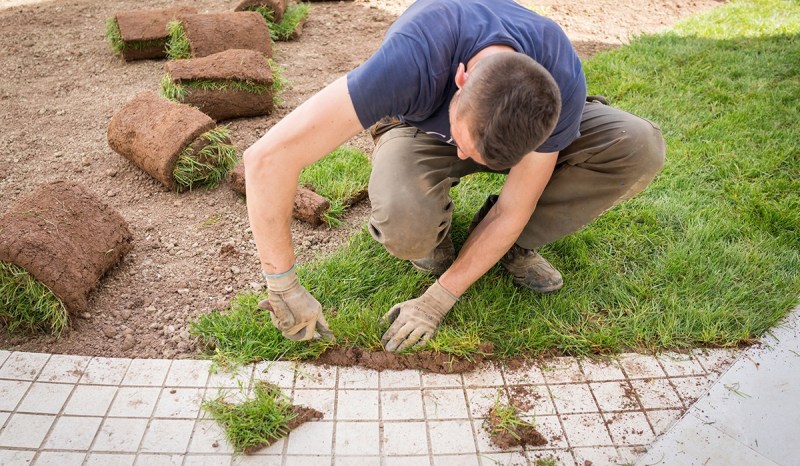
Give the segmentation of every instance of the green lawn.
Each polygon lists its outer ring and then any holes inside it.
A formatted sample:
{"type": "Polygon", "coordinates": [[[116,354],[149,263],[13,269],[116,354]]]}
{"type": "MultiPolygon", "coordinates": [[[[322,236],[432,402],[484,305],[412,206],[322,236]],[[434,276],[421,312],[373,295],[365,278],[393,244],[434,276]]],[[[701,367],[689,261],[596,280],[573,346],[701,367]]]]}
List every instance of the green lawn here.
{"type": "MultiPolygon", "coordinates": [[[[543,296],[518,288],[496,267],[471,288],[451,311],[429,348],[469,357],[482,341],[494,342],[497,356],[612,353],[630,350],[654,351],[699,346],[733,346],[752,341],[776,323],[800,298],[800,160],[797,141],[800,134],[800,2],[779,0],[735,1],[676,26],[671,32],[635,38],[630,45],[594,57],[584,63],[591,94],[604,94],[614,105],[653,120],[661,126],[668,144],[667,165],[646,192],[613,210],[582,231],[542,249],[542,253],[563,272],[566,287],[556,294],[543,296]]],[[[417,296],[434,279],[415,271],[408,263],[392,258],[362,230],[347,247],[300,269],[301,280],[322,303],[339,344],[380,350],[380,316],[396,303],[417,296]]],[[[242,362],[258,359],[313,357],[325,349],[325,343],[294,343],[282,338],[269,322],[269,316],[257,309],[258,295],[242,293],[229,311],[209,313],[193,325],[194,332],[213,345],[218,359],[242,362]]],[[[503,178],[489,175],[468,176],[453,193],[457,208],[454,218],[454,241],[462,243],[469,221],[488,193],[497,192],[503,178]]]]}

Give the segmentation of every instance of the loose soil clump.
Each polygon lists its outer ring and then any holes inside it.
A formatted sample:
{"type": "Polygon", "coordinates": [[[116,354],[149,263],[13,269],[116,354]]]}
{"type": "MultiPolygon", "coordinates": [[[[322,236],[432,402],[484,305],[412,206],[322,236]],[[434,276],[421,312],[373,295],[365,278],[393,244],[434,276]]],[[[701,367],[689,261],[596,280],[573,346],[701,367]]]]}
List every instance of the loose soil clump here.
{"type": "MultiPolygon", "coordinates": [[[[301,186],[298,186],[294,201],[293,212],[293,217],[314,226],[322,225],[326,213],[330,207],[330,201],[312,190],[301,186]]],[[[244,163],[239,163],[231,172],[229,180],[231,189],[239,194],[246,196],[246,188],[244,167],[244,163]]]]}
{"type": "Polygon", "coordinates": [[[494,346],[488,343],[481,345],[477,354],[471,359],[458,358],[444,353],[426,350],[405,354],[400,354],[389,352],[369,352],[356,347],[343,348],[337,347],[329,349],[317,358],[313,363],[350,367],[357,366],[375,370],[396,370],[415,369],[444,374],[469,372],[481,366],[493,354],[494,346]]]}
{"type": "Polygon", "coordinates": [[[503,450],[508,450],[514,447],[527,445],[538,446],[542,446],[548,443],[547,439],[540,433],[530,423],[521,422],[512,426],[503,426],[503,417],[498,412],[496,406],[491,408],[485,421],[485,427],[493,443],[503,450]]]}
{"type": "Polygon", "coordinates": [[[15,265],[23,269],[53,292],[63,303],[71,314],[75,314],[86,311],[89,295],[103,275],[120,262],[132,248],[132,236],[125,219],[78,183],[63,181],[44,184],[27,196],[23,198],[0,219],[0,261],[15,265]]]}
{"type": "Polygon", "coordinates": [[[171,61],[166,63],[165,68],[167,73],[162,80],[163,95],[175,101],[195,106],[216,121],[242,117],[250,117],[270,114],[274,109],[272,72],[266,58],[259,51],[232,49],[201,58],[171,61]]]}
{"type": "Polygon", "coordinates": [[[196,9],[188,7],[151,10],[135,10],[119,12],[107,21],[107,35],[115,52],[120,53],[125,61],[130,61],[143,59],[164,58],[166,54],[166,45],[169,35],[167,28],[168,23],[182,15],[196,13],[196,9]]]}
{"type": "MultiPolygon", "coordinates": [[[[171,58],[197,58],[204,57],[230,49],[245,49],[258,51],[268,58],[272,57],[272,47],[269,29],[266,21],[261,14],[253,11],[229,12],[187,15],[181,16],[178,21],[180,29],[177,34],[183,33],[189,47],[187,56],[182,53],[171,58]]],[[[181,39],[175,37],[176,31],[174,27],[169,47],[175,49],[175,41],[181,39]]]]}

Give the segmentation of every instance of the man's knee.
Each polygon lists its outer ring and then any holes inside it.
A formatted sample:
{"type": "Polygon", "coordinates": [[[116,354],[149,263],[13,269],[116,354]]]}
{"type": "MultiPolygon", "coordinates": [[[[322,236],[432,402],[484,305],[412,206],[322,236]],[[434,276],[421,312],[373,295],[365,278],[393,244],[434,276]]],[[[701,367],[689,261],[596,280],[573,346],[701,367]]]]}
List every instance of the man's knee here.
{"type": "Polygon", "coordinates": [[[399,201],[382,205],[380,211],[373,211],[368,228],[372,236],[387,249],[390,254],[401,259],[410,260],[419,259],[427,256],[444,238],[449,233],[450,219],[453,208],[452,202],[448,203],[444,210],[440,209],[431,210],[417,204],[399,201]]]}
{"type": "Polygon", "coordinates": [[[666,145],[660,129],[655,125],[647,120],[636,117],[627,127],[623,136],[620,141],[627,162],[626,167],[631,171],[630,175],[636,178],[651,180],[661,169],[665,163],[666,145]]]}

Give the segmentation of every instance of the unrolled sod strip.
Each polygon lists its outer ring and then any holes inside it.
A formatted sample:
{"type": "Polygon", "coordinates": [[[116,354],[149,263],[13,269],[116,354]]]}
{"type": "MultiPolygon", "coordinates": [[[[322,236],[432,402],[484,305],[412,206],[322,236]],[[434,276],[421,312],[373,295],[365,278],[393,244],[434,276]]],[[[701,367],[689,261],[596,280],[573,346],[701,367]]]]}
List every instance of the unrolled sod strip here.
{"type": "Polygon", "coordinates": [[[144,92],[133,99],[113,116],[109,125],[107,135],[110,147],[169,188],[180,191],[202,185],[213,187],[227,177],[228,172],[238,161],[238,151],[230,142],[227,128],[217,126],[211,118],[194,107],[165,99],[152,92],[144,92]]]}
{"type": "Polygon", "coordinates": [[[39,325],[24,316],[63,312],[77,314],[86,310],[89,296],[103,275],[122,260],[132,247],[132,237],[127,222],[115,211],[77,182],[57,181],[39,187],[18,202],[0,218],[0,302],[3,306],[0,316],[11,329],[15,318],[28,319],[21,326],[28,330],[45,329],[57,334],[61,330],[46,322],[39,325]]]}
{"type": "Polygon", "coordinates": [[[233,118],[265,115],[271,113],[274,108],[272,72],[267,60],[260,52],[249,50],[228,50],[206,57],[194,59],[169,61],[165,64],[166,73],[162,80],[162,95],[172,100],[191,105],[196,107],[217,121],[233,118]]]}
{"type": "Polygon", "coordinates": [[[166,45],[169,34],[167,28],[168,23],[185,14],[196,14],[196,9],[188,7],[151,10],[136,10],[119,12],[106,21],[106,35],[114,52],[119,54],[127,61],[145,59],[162,58],[166,57],[166,45]]]}
{"type": "Polygon", "coordinates": [[[243,49],[256,50],[268,58],[272,58],[272,47],[269,29],[266,21],[262,15],[253,11],[183,15],[168,25],[170,36],[167,47],[167,56],[171,59],[201,58],[230,49],[243,49]]]}

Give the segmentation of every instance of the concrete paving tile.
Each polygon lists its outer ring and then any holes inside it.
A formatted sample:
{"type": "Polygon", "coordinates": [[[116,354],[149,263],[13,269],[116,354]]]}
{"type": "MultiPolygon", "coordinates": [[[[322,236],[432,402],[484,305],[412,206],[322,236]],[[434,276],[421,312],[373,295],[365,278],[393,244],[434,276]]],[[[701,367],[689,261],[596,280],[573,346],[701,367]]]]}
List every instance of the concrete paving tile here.
{"type": "Polygon", "coordinates": [[[490,453],[481,453],[479,454],[482,464],[496,466],[507,466],[524,465],[528,464],[525,454],[521,452],[494,452],[490,453]]]}
{"type": "Polygon", "coordinates": [[[381,466],[381,457],[377,456],[349,456],[339,457],[337,456],[333,461],[334,466],[381,466]]]}
{"type": "Polygon", "coordinates": [[[565,449],[569,446],[558,416],[552,415],[540,416],[533,417],[525,416],[521,416],[522,420],[533,424],[537,431],[547,440],[547,444],[542,446],[526,445],[524,449],[529,450],[556,449],[565,449]]]}
{"type": "Polygon", "coordinates": [[[586,381],[592,382],[615,381],[624,380],[625,378],[618,361],[613,359],[607,360],[594,360],[586,358],[580,361],[581,365],[586,381]]]}
{"type": "Polygon", "coordinates": [[[379,394],[378,390],[338,390],[336,420],[379,420],[379,394]]]}
{"type": "Polygon", "coordinates": [[[43,452],[40,452],[36,462],[36,466],[81,466],[83,463],[86,456],[87,456],[85,452],[54,452],[47,451],[43,452]]]}
{"type": "Polygon", "coordinates": [[[0,449],[0,464],[5,465],[23,465],[32,464],[33,459],[36,454],[35,450],[30,451],[28,450],[6,450],[0,449]]]}
{"type": "Polygon", "coordinates": [[[523,362],[519,366],[509,367],[503,367],[504,377],[507,385],[518,385],[541,384],[545,384],[545,379],[541,369],[532,362],[523,362]]]}
{"type": "Polygon", "coordinates": [[[42,414],[58,414],[72,391],[74,386],[71,384],[63,384],[35,382],[30,388],[22,401],[16,409],[17,412],[22,412],[42,414]]]}
{"type": "Polygon", "coordinates": [[[49,415],[21,414],[12,414],[1,432],[0,430],[0,447],[25,448],[39,448],[53,423],[55,416],[49,415]]]}
{"type": "Polygon", "coordinates": [[[385,422],[383,426],[383,454],[391,456],[426,455],[428,451],[427,431],[425,422],[385,422]]]}
{"type": "Polygon", "coordinates": [[[108,412],[108,416],[115,417],[140,417],[149,418],[152,414],[159,396],[161,389],[154,387],[123,387],[118,390],[115,398],[108,412]]]}
{"type": "Polygon", "coordinates": [[[8,357],[11,353],[10,351],[4,350],[0,350],[0,367],[2,367],[2,366],[8,357]]]}
{"type": "Polygon", "coordinates": [[[579,465],[590,464],[593,466],[615,466],[620,464],[619,458],[616,448],[612,447],[585,447],[583,448],[573,448],[572,453],[574,457],[574,462],[579,465]]]}
{"type": "Polygon", "coordinates": [[[611,434],[612,439],[615,445],[619,446],[624,445],[645,445],[649,444],[655,440],[655,435],[652,430],[644,413],[640,412],[627,412],[623,413],[614,413],[605,415],[606,423],[611,434]]]}
{"type": "Polygon", "coordinates": [[[648,450],[648,446],[636,446],[632,447],[618,447],[617,452],[619,456],[619,464],[624,465],[631,465],[635,463],[640,457],[646,454],[648,450]]]}
{"type": "Polygon", "coordinates": [[[356,367],[340,367],[338,371],[338,389],[349,389],[353,388],[358,389],[379,389],[379,376],[377,371],[356,367]]]}
{"type": "Polygon", "coordinates": [[[170,418],[193,419],[197,418],[200,411],[205,390],[200,388],[166,388],[161,389],[160,396],[152,416],[159,418],[170,418]]]}
{"type": "Polygon", "coordinates": [[[84,372],[79,382],[80,384],[97,385],[119,385],[123,379],[131,360],[120,358],[114,358],[96,357],[91,359],[84,372]]]}
{"type": "Polygon", "coordinates": [[[138,455],[136,465],[159,466],[181,466],[183,462],[184,457],[183,455],[169,454],[163,454],[143,453],[138,455]]]}
{"type": "Polygon", "coordinates": [[[431,449],[434,455],[444,455],[466,453],[476,453],[476,448],[470,421],[466,420],[448,420],[446,421],[430,421],[429,426],[431,449]]]}
{"type": "Polygon", "coordinates": [[[233,448],[231,444],[227,441],[225,431],[216,421],[206,420],[200,420],[195,424],[194,429],[188,450],[189,453],[226,454],[233,454],[233,448]]]}
{"type": "Polygon", "coordinates": [[[248,453],[249,456],[260,457],[268,457],[278,455],[282,455],[286,444],[287,440],[286,438],[280,438],[271,443],[271,444],[254,451],[248,453]]]}
{"type": "Polygon", "coordinates": [[[185,360],[173,360],[165,381],[165,386],[170,387],[194,387],[201,388],[205,387],[210,376],[209,371],[213,362],[206,360],[193,360],[187,359],[185,360]]]}
{"type": "Polygon", "coordinates": [[[626,411],[639,409],[639,404],[628,381],[614,381],[612,382],[602,382],[589,384],[600,410],[605,411],[626,411]]]}
{"type": "Polygon", "coordinates": [[[295,389],[293,399],[293,404],[309,407],[320,411],[323,415],[323,419],[329,420],[333,420],[334,416],[336,401],[336,395],[335,391],[328,389],[295,389]]]}
{"type": "Polygon", "coordinates": [[[186,455],[182,466],[230,466],[232,461],[232,455],[227,456],[221,455],[186,455]]]}
{"type": "Polygon", "coordinates": [[[569,444],[573,447],[592,446],[614,446],[604,421],[600,414],[572,414],[560,416],[569,444]]]}
{"type": "Polygon", "coordinates": [[[310,364],[301,364],[297,365],[296,373],[295,388],[314,389],[332,389],[336,388],[337,378],[337,367],[333,366],[322,366],[310,364]]]}
{"type": "Polygon", "coordinates": [[[159,387],[163,385],[170,367],[170,360],[133,359],[122,381],[122,386],[155,386],[159,387]]]}
{"type": "Polygon", "coordinates": [[[384,390],[380,391],[381,403],[382,420],[423,420],[425,417],[423,407],[422,391],[418,390],[384,390]]]}
{"type": "Polygon", "coordinates": [[[340,422],[336,423],[334,451],[336,456],[343,455],[379,455],[380,434],[378,422],[340,422]]]}
{"type": "Polygon", "coordinates": [[[530,464],[534,465],[538,461],[551,461],[560,466],[565,466],[578,465],[574,460],[572,453],[568,450],[564,449],[555,449],[549,450],[531,451],[527,452],[527,456],[530,461],[530,464]]]}
{"type": "Polygon", "coordinates": [[[596,412],[600,410],[595,402],[588,384],[584,383],[579,384],[551,385],[549,387],[555,407],[559,414],[585,413],[596,412]]]}
{"type": "Polygon", "coordinates": [[[477,419],[473,421],[473,426],[477,448],[479,453],[515,452],[522,452],[522,447],[518,446],[507,448],[502,448],[495,444],[491,439],[490,430],[491,428],[486,419],[477,419]]]}
{"type": "Polygon", "coordinates": [[[153,419],[148,427],[141,445],[141,451],[148,453],[185,453],[187,450],[195,422],[191,420],[153,419]]]}
{"type": "Polygon", "coordinates": [[[659,436],[663,434],[683,416],[684,411],[680,409],[669,409],[665,410],[652,410],[646,412],[646,416],[649,420],[653,428],[655,435],[659,436]]]}
{"type": "Polygon", "coordinates": [[[225,370],[221,368],[217,368],[215,372],[210,373],[207,387],[212,388],[242,389],[247,391],[251,386],[255,365],[247,365],[245,366],[239,366],[230,371],[225,370]]]}
{"type": "Polygon", "coordinates": [[[545,379],[548,384],[566,383],[581,382],[585,381],[585,377],[581,369],[578,359],[571,357],[558,357],[550,359],[542,369],[545,379]]]}
{"type": "Polygon", "coordinates": [[[107,386],[99,386],[77,385],[74,390],[64,409],[64,414],[75,415],[100,416],[105,416],[117,391],[117,387],[107,386]]]}
{"type": "Polygon", "coordinates": [[[462,374],[463,380],[464,387],[499,387],[504,385],[501,366],[498,363],[490,362],[475,370],[462,374]]]}
{"type": "Polygon", "coordinates": [[[32,381],[36,379],[50,357],[50,354],[18,352],[14,352],[8,355],[0,370],[0,379],[5,379],[25,381],[32,381]]]}
{"type": "Polygon", "coordinates": [[[137,451],[148,423],[148,419],[110,418],[106,418],[103,423],[92,447],[92,451],[125,453],[137,451]]]}
{"type": "Polygon", "coordinates": [[[7,411],[13,411],[25,395],[32,383],[28,381],[6,380],[0,380],[0,410],[7,411]]]}
{"type": "Polygon", "coordinates": [[[424,389],[422,395],[427,419],[441,420],[448,419],[465,419],[469,417],[466,400],[463,389],[424,389]]]}
{"type": "Polygon", "coordinates": [[[422,386],[425,388],[459,388],[463,386],[462,379],[460,374],[446,374],[422,373],[422,386]]]}
{"type": "Polygon", "coordinates": [[[503,404],[508,404],[509,400],[505,391],[494,388],[481,388],[475,389],[467,388],[466,391],[470,415],[474,418],[482,418],[488,416],[489,411],[496,403],[503,404]]]}
{"type": "Polygon", "coordinates": [[[704,375],[706,370],[689,354],[673,352],[666,352],[657,357],[667,375],[671,377],[689,376],[696,375],[704,375]]]}
{"type": "Polygon", "coordinates": [[[431,462],[430,457],[426,455],[427,456],[410,456],[388,457],[384,458],[385,466],[431,466],[431,462]]]}
{"type": "Polygon", "coordinates": [[[92,357],[86,356],[60,355],[52,355],[37,378],[38,381],[43,382],[77,383],[83,374],[92,357]]]}
{"type": "Polygon", "coordinates": [[[637,465],[660,464],[694,464],[712,466],[744,465],[753,466],[773,466],[777,464],[723,433],[714,427],[691,415],[687,415],[680,421],[679,425],[669,431],[655,444],[651,446],[647,454],[637,460],[637,465]]]}
{"type": "Polygon", "coordinates": [[[309,456],[286,456],[284,466],[331,466],[333,463],[333,458],[330,456],[309,456]]]}
{"type": "Polygon", "coordinates": [[[736,359],[741,352],[741,350],[733,349],[700,349],[693,351],[692,354],[695,360],[701,364],[707,373],[711,373],[720,374],[729,368],[729,367],[736,359]]]}
{"type": "Polygon", "coordinates": [[[390,389],[421,388],[421,377],[419,372],[414,370],[404,370],[400,371],[390,370],[384,370],[379,373],[381,390],[390,389]]]}
{"type": "Polygon", "coordinates": [[[687,407],[691,405],[707,392],[716,380],[715,376],[696,376],[675,378],[669,379],[679,395],[687,407]]]}
{"type": "Polygon", "coordinates": [[[631,384],[639,399],[642,405],[646,409],[668,409],[683,408],[683,404],[676,392],[667,379],[644,379],[642,380],[632,380],[631,384]]]}
{"type": "Polygon", "coordinates": [[[323,421],[321,422],[307,422],[290,432],[288,439],[287,455],[331,455],[333,442],[333,433],[334,423],[323,421]]]}
{"type": "Polygon", "coordinates": [[[634,353],[626,353],[619,356],[619,363],[629,379],[644,379],[665,377],[666,375],[655,357],[646,355],[642,355],[634,353]]]}
{"type": "Polygon", "coordinates": [[[436,466],[476,466],[480,465],[479,457],[475,454],[470,454],[468,455],[434,455],[433,460],[433,464],[436,466]]]}
{"type": "Polygon", "coordinates": [[[56,421],[49,435],[44,443],[43,448],[55,450],[75,450],[88,451],[97,433],[102,422],[102,418],[98,417],[85,417],[61,416],[56,421]]]}
{"type": "Polygon", "coordinates": [[[510,403],[516,407],[519,415],[551,415],[556,414],[555,407],[547,387],[543,385],[529,385],[525,386],[509,386],[508,391],[510,395],[510,403]]]}
{"type": "Polygon", "coordinates": [[[84,466],[133,466],[136,459],[136,454],[97,453],[89,453],[85,461],[84,466]]]}
{"type": "Polygon", "coordinates": [[[253,382],[262,381],[266,381],[283,389],[292,389],[294,382],[296,365],[294,362],[282,361],[264,361],[256,364],[254,368],[253,377],[253,382]]]}
{"type": "MultiPolygon", "coordinates": [[[[275,456],[258,456],[247,455],[243,456],[234,456],[232,464],[235,466],[282,466],[283,462],[283,457],[279,455],[275,456]]],[[[328,461],[330,462],[330,457],[328,457],[328,461]]],[[[293,463],[296,464],[303,464],[301,463],[293,463]]]]}
{"type": "Polygon", "coordinates": [[[0,428],[1,430],[3,426],[12,413],[10,412],[6,412],[0,411],[0,428]]]}

